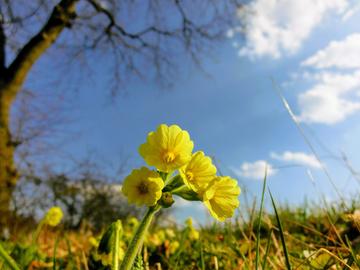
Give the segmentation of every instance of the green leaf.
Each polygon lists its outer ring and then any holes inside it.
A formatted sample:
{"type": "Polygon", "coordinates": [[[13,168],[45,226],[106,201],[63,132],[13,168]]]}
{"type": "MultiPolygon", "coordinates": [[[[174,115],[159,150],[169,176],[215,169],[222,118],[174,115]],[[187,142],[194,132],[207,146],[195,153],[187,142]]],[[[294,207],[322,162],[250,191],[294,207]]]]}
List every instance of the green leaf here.
{"type": "MultiPolygon", "coordinates": [[[[108,228],[103,235],[100,241],[98,248],[98,253],[101,254],[110,254],[112,250],[113,237],[115,237],[116,223],[117,222],[113,222],[108,228]]],[[[122,234],[122,226],[120,226],[120,234],[122,234]]]]}
{"type": "Polygon", "coordinates": [[[326,269],[331,265],[334,263],[331,256],[327,253],[321,253],[311,260],[310,266],[316,269],[326,269]]]}

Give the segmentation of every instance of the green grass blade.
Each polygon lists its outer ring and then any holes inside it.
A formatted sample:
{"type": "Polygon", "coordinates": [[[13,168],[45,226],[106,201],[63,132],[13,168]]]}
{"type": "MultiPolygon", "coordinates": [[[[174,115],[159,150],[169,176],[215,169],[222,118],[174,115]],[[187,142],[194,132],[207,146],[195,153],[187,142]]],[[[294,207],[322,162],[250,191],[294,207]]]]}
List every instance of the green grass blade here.
{"type": "Polygon", "coordinates": [[[69,239],[66,234],[64,234],[64,238],[66,243],[68,253],[67,256],[68,263],[73,266],[75,265],[75,260],[76,260],[73,253],[71,249],[71,243],[69,239]]]}
{"type": "Polygon", "coordinates": [[[54,247],[53,258],[53,270],[56,270],[56,261],[57,249],[60,241],[60,237],[59,235],[56,239],[54,247]]]}
{"type": "MultiPolygon", "coordinates": [[[[287,111],[290,116],[291,119],[294,123],[299,131],[305,142],[307,144],[320,166],[320,167],[325,174],[328,179],[334,190],[337,194],[342,203],[346,206],[344,197],[342,195],[335,183],[331,175],[328,170],[324,164],[321,160],[315,148],[306,134],[298,119],[293,112],[289,104],[286,99],[282,93],[280,86],[276,83],[274,79],[272,79],[273,88],[279,96],[281,101],[282,102],[284,107],[287,111]]],[[[346,208],[343,209],[347,210],[346,208]]]]}
{"type": "Polygon", "coordinates": [[[259,215],[257,232],[256,247],[256,254],[255,269],[258,270],[259,262],[260,241],[260,234],[262,215],[263,207],[265,190],[266,186],[267,172],[267,167],[265,170],[265,174],[263,184],[261,201],[260,206],[259,215]]]}
{"type": "Polygon", "coordinates": [[[200,245],[200,249],[201,265],[201,270],[205,270],[205,264],[203,250],[203,246],[202,241],[201,239],[200,245]]]}
{"type": "Polygon", "coordinates": [[[174,255],[173,260],[175,265],[173,269],[176,270],[178,269],[178,265],[180,261],[180,259],[179,261],[180,256],[184,250],[185,246],[185,242],[188,237],[189,233],[189,228],[186,228],[183,232],[180,239],[180,247],[174,255]]]}
{"type": "Polygon", "coordinates": [[[272,203],[275,213],[276,218],[278,225],[280,233],[280,236],[282,244],[285,257],[286,266],[288,270],[291,270],[291,266],[287,249],[286,245],[283,231],[282,226],[278,213],[273,197],[271,192],[269,188],[269,192],[272,203]]]}
{"type": "Polygon", "coordinates": [[[266,249],[262,264],[262,270],[265,270],[266,269],[266,265],[268,254],[270,249],[271,241],[272,232],[273,230],[271,229],[269,234],[268,237],[267,242],[266,249]]]}
{"type": "Polygon", "coordinates": [[[6,251],[0,243],[0,257],[9,268],[9,269],[14,270],[20,270],[19,266],[17,264],[14,260],[6,251]]]}
{"type": "MultiPolygon", "coordinates": [[[[347,236],[346,234],[345,236],[346,242],[350,252],[351,257],[350,258],[354,263],[355,261],[356,266],[360,267],[360,263],[358,259],[357,258],[356,253],[354,251],[352,247],[352,245],[350,241],[347,236]]],[[[350,262],[349,265],[351,265],[350,262]]]]}

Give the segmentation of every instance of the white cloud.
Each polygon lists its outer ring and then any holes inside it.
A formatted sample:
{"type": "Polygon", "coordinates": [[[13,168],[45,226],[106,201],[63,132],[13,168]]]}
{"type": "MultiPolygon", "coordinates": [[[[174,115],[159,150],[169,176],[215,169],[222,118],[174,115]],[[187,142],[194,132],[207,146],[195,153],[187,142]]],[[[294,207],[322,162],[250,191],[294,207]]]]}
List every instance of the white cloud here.
{"type": "Polygon", "coordinates": [[[334,68],[360,68],[360,33],[355,33],[348,36],[342,41],[332,41],[328,46],[321,50],[316,53],[301,63],[302,66],[307,66],[314,67],[319,69],[336,67],[334,68]]]}
{"type": "Polygon", "coordinates": [[[267,167],[267,176],[275,175],[276,171],[272,165],[267,162],[263,160],[259,160],[252,163],[248,162],[245,162],[241,165],[239,169],[234,167],[234,171],[238,176],[253,179],[259,180],[263,180],[265,175],[265,171],[267,167]]]}
{"type": "Polygon", "coordinates": [[[321,123],[331,125],[345,120],[346,118],[360,109],[360,100],[356,95],[360,88],[360,70],[349,74],[345,74],[325,72],[321,72],[313,76],[316,80],[316,84],[308,90],[298,96],[298,100],[300,111],[300,115],[297,117],[299,121],[310,123],[321,123]]]}
{"type": "Polygon", "coordinates": [[[311,67],[316,69],[315,73],[310,73],[306,71],[302,74],[308,74],[303,78],[309,80],[315,80],[312,87],[298,96],[298,101],[300,112],[298,120],[309,123],[335,124],[345,120],[349,116],[360,110],[360,100],[359,96],[360,88],[360,33],[354,33],[339,41],[333,41],[310,57],[302,62],[300,66],[307,67],[311,67]],[[333,71],[324,71],[331,68],[333,71]]]}
{"type": "Polygon", "coordinates": [[[344,15],[343,14],[342,20],[345,21],[349,19],[354,16],[354,15],[360,11],[360,3],[353,5],[351,9],[350,7],[344,15]]]}
{"type": "Polygon", "coordinates": [[[305,152],[294,152],[286,151],[281,154],[276,154],[278,153],[273,152],[270,154],[271,158],[281,161],[295,163],[295,164],[302,165],[313,168],[321,168],[321,164],[318,161],[314,155],[303,153],[305,152]]]}
{"type": "Polygon", "coordinates": [[[348,5],[348,0],[254,0],[240,9],[239,14],[240,19],[245,26],[241,30],[246,39],[245,46],[239,50],[239,55],[244,55],[252,57],[267,56],[277,58],[281,56],[285,53],[293,53],[297,51],[308,37],[312,31],[322,20],[328,13],[333,12],[340,14],[345,12],[348,5]]]}

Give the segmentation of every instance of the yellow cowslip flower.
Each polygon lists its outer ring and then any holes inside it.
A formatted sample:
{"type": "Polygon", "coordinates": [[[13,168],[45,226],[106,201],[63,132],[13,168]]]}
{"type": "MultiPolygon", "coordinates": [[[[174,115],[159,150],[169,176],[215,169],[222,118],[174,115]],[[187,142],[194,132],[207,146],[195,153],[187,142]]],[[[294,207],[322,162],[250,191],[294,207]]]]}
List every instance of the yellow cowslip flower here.
{"type": "Polygon", "coordinates": [[[130,217],[128,221],[128,224],[131,229],[136,229],[139,223],[138,219],[135,217],[130,217]]]}
{"type": "Polygon", "coordinates": [[[188,132],[175,125],[168,126],[161,123],[155,132],[151,132],[148,134],[147,141],[139,147],[139,152],[149,166],[154,166],[160,171],[167,173],[178,169],[190,161],[194,144],[190,139],[188,132]]]}
{"type": "Polygon", "coordinates": [[[163,230],[161,230],[159,231],[154,233],[148,234],[146,239],[145,242],[147,244],[155,247],[159,246],[163,244],[165,240],[166,239],[165,234],[163,230]]]}
{"type": "Polygon", "coordinates": [[[173,229],[167,228],[166,230],[165,228],[166,237],[172,239],[170,238],[175,238],[176,236],[176,235],[173,229]]]}
{"type": "Polygon", "coordinates": [[[228,176],[223,177],[216,177],[202,195],[203,195],[203,201],[205,205],[209,210],[212,216],[216,219],[220,221],[225,221],[225,219],[233,216],[235,210],[239,205],[238,195],[239,195],[241,191],[239,185],[238,187],[237,181],[228,176]]]}
{"type": "Polygon", "coordinates": [[[193,221],[191,217],[190,217],[186,219],[185,224],[187,225],[188,231],[189,229],[188,235],[191,241],[192,240],[198,240],[199,238],[199,232],[195,229],[193,225],[193,221]]]}
{"type": "Polygon", "coordinates": [[[195,228],[191,228],[189,232],[189,236],[188,234],[190,240],[198,240],[199,238],[199,230],[198,232],[195,228]]]}
{"type": "Polygon", "coordinates": [[[170,252],[170,254],[172,254],[176,252],[180,245],[180,244],[179,242],[175,240],[176,241],[171,241],[170,244],[169,248],[170,252]]]}
{"type": "Polygon", "coordinates": [[[92,237],[89,238],[89,243],[92,247],[97,248],[99,246],[99,242],[97,238],[96,240],[96,238],[92,236],[92,237]]]}
{"type": "Polygon", "coordinates": [[[189,163],[179,169],[180,174],[185,184],[195,192],[200,192],[204,190],[207,186],[214,178],[216,174],[216,167],[212,163],[212,161],[210,157],[204,155],[203,151],[199,151],[194,153],[189,163]]]}
{"type": "MultiPolygon", "coordinates": [[[[107,254],[100,254],[96,252],[93,256],[96,261],[101,261],[102,265],[105,266],[111,266],[112,262],[112,256],[113,258],[112,252],[111,252],[107,254]]],[[[119,250],[118,256],[120,261],[122,261],[125,255],[125,251],[123,247],[121,246],[119,246],[118,252],[119,250]]]]}
{"type": "Polygon", "coordinates": [[[185,220],[185,224],[188,226],[186,227],[193,228],[193,221],[191,217],[189,217],[185,220]]]}
{"type": "Polygon", "coordinates": [[[149,169],[145,167],[140,167],[142,168],[133,170],[131,174],[125,178],[122,188],[122,192],[128,199],[128,203],[134,203],[139,206],[144,205],[151,206],[155,205],[160,198],[162,194],[162,190],[164,186],[164,182],[158,173],[149,169]]]}
{"type": "Polygon", "coordinates": [[[56,206],[55,207],[51,207],[46,214],[44,218],[44,223],[52,227],[54,227],[58,225],[61,221],[63,217],[63,213],[61,208],[56,206]]]}

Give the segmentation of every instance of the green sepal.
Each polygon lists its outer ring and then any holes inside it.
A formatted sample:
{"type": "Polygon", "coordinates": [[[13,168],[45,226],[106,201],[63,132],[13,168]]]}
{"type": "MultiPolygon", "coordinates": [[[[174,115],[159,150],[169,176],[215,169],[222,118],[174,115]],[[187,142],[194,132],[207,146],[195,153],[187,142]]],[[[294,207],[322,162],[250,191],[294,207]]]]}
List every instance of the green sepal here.
{"type": "Polygon", "coordinates": [[[180,175],[177,175],[175,176],[170,180],[168,185],[163,189],[163,192],[168,192],[168,191],[170,192],[175,189],[180,187],[185,184],[184,183],[183,180],[180,175]]]}
{"type": "Polygon", "coordinates": [[[191,201],[200,201],[202,200],[200,196],[195,192],[194,191],[187,188],[188,189],[182,189],[173,193],[174,194],[181,197],[186,200],[191,201]]]}
{"type": "Polygon", "coordinates": [[[165,181],[168,174],[169,173],[158,171],[157,172],[163,180],[164,181],[165,181]]]}

